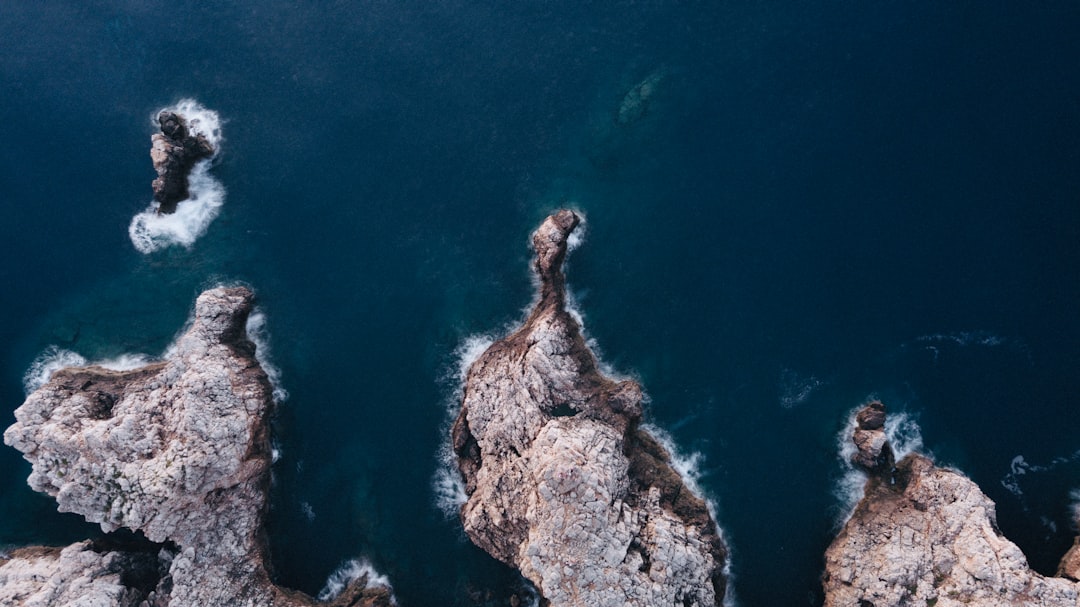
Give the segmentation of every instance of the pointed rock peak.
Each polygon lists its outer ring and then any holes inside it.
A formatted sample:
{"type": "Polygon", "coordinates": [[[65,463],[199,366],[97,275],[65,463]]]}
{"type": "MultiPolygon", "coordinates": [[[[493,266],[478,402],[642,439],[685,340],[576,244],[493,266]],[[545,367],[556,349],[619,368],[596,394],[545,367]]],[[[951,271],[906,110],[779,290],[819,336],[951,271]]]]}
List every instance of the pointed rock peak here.
{"type": "Polygon", "coordinates": [[[580,223],[580,217],[571,210],[563,209],[547,217],[534,233],[532,239],[533,247],[536,254],[535,267],[542,280],[546,281],[559,276],[567,250],[569,236],[580,223]]]}

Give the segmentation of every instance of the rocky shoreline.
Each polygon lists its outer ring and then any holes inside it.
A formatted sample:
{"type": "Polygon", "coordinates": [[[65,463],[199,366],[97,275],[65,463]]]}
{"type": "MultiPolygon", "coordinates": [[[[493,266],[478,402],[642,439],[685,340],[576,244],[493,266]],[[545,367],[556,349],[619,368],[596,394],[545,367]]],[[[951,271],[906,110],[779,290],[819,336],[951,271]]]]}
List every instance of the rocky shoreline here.
{"type": "Polygon", "coordinates": [[[567,309],[563,265],[569,236],[579,223],[577,214],[565,209],[547,218],[533,235],[534,269],[539,281],[537,304],[521,328],[491,346],[468,369],[461,411],[453,427],[453,444],[469,497],[460,512],[469,539],[496,558],[516,568],[540,590],[543,604],[555,606],[616,605],[720,605],[725,597],[727,550],[703,500],[692,493],[671,466],[669,456],[654,438],[640,428],[642,391],[634,380],[617,381],[602,375],[577,323],[567,309]]]}
{"type": "MultiPolygon", "coordinates": [[[[269,421],[274,409],[273,389],[245,329],[255,298],[247,287],[217,287],[198,296],[191,324],[163,359],[123,372],[92,366],[63,368],[26,398],[3,438],[32,464],[29,486],[56,499],[60,511],[77,513],[112,534],[62,547],[31,546],[0,554],[0,604],[21,607],[76,604],[132,607],[269,606],[385,607],[394,604],[392,589],[361,576],[326,603],[272,583],[264,529],[271,460],[269,421]]],[[[643,391],[636,381],[604,376],[568,304],[563,264],[580,216],[566,209],[549,216],[532,235],[537,301],[522,326],[486,349],[466,373],[461,408],[450,434],[467,499],[459,511],[464,531],[473,543],[516,570],[537,588],[542,606],[651,605],[711,606],[725,604],[729,554],[707,502],[689,488],[660,442],[641,427],[643,391]]],[[[853,415],[851,464],[866,476],[864,495],[825,553],[822,581],[826,607],[1005,605],[1080,606],[1080,537],[1062,560],[1055,578],[1032,571],[1021,551],[998,530],[994,503],[969,479],[917,452],[899,457],[888,440],[886,405],[874,400],[853,415]]]]}
{"type": "Polygon", "coordinates": [[[159,203],[158,211],[161,215],[175,213],[178,203],[189,197],[189,176],[196,162],[214,157],[216,150],[206,137],[190,128],[185,116],[170,110],[162,110],[156,118],[161,132],[152,135],[150,156],[158,176],[152,181],[153,199],[159,203]]]}
{"type": "MultiPolygon", "coordinates": [[[[0,603],[7,605],[63,605],[78,597],[80,604],[167,607],[230,605],[301,607],[317,603],[307,595],[274,586],[268,575],[268,553],[263,532],[271,459],[269,420],[273,409],[272,388],[244,328],[255,299],[248,288],[213,288],[198,297],[191,327],[177,340],[166,359],[127,372],[92,366],[58,370],[15,411],[16,421],[4,434],[5,443],[21,451],[32,464],[29,486],[56,499],[61,511],[78,513],[107,532],[124,527],[140,534],[126,545],[112,545],[107,541],[81,542],[65,548],[28,548],[15,551],[0,565],[0,603]]],[[[386,606],[393,601],[388,587],[368,588],[361,578],[328,605],[386,606]]]]}
{"type": "Polygon", "coordinates": [[[928,607],[1024,605],[1029,606],[1080,606],[1080,584],[1075,583],[1075,548],[1063,559],[1062,569],[1071,572],[1072,579],[1042,576],[1030,569],[1021,550],[1003,536],[997,526],[995,504],[969,479],[955,470],[938,467],[927,457],[913,452],[894,464],[884,429],[885,406],[876,400],[858,412],[852,438],[858,449],[852,461],[868,475],[864,496],[826,553],[823,580],[826,607],[883,607],[897,605],[928,607]]]}

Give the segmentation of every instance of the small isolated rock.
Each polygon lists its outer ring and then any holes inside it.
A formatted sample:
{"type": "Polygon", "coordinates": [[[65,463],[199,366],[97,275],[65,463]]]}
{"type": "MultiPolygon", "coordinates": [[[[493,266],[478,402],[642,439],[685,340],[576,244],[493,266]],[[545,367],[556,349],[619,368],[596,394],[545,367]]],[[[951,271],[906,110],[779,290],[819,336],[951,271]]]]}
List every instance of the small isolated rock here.
{"type": "Polygon", "coordinates": [[[178,203],[189,197],[189,175],[196,162],[212,157],[216,151],[213,146],[203,135],[194,133],[188,128],[184,116],[168,110],[159,113],[157,120],[161,131],[151,136],[151,158],[158,176],[152,183],[154,198],[159,204],[159,214],[170,214],[175,212],[178,203]]]}

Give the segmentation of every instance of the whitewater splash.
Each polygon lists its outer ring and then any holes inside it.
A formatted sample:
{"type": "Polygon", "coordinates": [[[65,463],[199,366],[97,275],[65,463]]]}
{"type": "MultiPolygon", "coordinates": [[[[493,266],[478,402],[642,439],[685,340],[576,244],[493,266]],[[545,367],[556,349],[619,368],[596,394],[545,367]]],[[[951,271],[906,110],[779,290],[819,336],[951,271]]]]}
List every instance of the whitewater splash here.
{"type": "Polygon", "coordinates": [[[255,353],[256,359],[266,374],[272,386],[272,397],[275,403],[281,403],[288,399],[288,392],[282,387],[281,371],[273,362],[271,357],[270,338],[267,326],[267,316],[261,308],[256,307],[249,316],[245,328],[248,339],[256,346],[255,353]]]}
{"type": "MultiPolygon", "coordinates": [[[[115,371],[124,371],[136,369],[152,362],[171,358],[176,353],[176,338],[165,349],[160,358],[138,353],[129,353],[110,358],[92,361],[77,353],[54,345],[49,346],[33,360],[23,377],[24,392],[28,395],[47,383],[55,372],[61,369],[71,367],[96,366],[115,371]]],[[[288,399],[288,392],[282,387],[280,370],[273,362],[271,356],[270,339],[265,311],[256,307],[249,316],[245,327],[246,335],[255,346],[256,359],[264,370],[272,387],[272,397],[275,403],[280,403],[288,399]]],[[[177,339],[186,333],[195,320],[191,316],[177,335],[177,339]]],[[[280,458],[280,447],[274,444],[274,459],[280,458]]]]}
{"type": "Polygon", "coordinates": [[[438,450],[438,458],[439,464],[432,480],[432,488],[436,506],[447,519],[457,519],[461,507],[467,500],[464,482],[457,466],[457,460],[450,438],[452,425],[459,412],[466,378],[470,367],[496,340],[493,336],[486,334],[477,334],[466,337],[454,350],[452,356],[453,363],[439,380],[445,386],[453,386],[445,403],[446,419],[443,425],[441,435],[443,439],[438,450]]]}
{"type": "Polygon", "coordinates": [[[670,433],[650,423],[642,423],[641,428],[654,438],[669,455],[671,467],[678,473],[684,485],[691,493],[705,502],[708,512],[716,527],[716,533],[730,552],[724,564],[723,575],[727,582],[727,588],[723,603],[724,607],[733,607],[738,603],[734,589],[735,579],[731,568],[733,559],[731,555],[732,545],[719,523],[717,503],[702,487],[700,482],[703,475],[702,466],[705,456],[699,452],[684,453],[680,450],[670,433]]]}
{"type": "Polygon", "coordinates": [[[83,356],[72,351],[63,349],[55,345],[50,345],[33,360],[23,377],[23,387],[27,396],[48,382],[56,371],[69,367],[96,366],[115,371],[125,371],[135,369],[146,365],[153,361],[152,357],[142,354],[123,354],[114,358],[91,362],[83,356]]]}
{"type": "Polygon", "coordinates": [[[317,599],[323,602],[332,600],[342,593],[348,585],[362,577],[366,578],[365,587],[383,586],[391,590],[391,602],[396,605],[396,599],[392,593],[392,587],[387,577],[379,573],[366,558],[350,559],[344,563],[330,575],[323,589],[319,592],[317,599]]]}
{"type": "Polygon", "coordinates": [[[136,215],[129,226],[129,236],[136,249],[143,254],[148,254],[167,247],[177,245],[190,248],[198,238],[204,234],[212,221],[216,218],[225,199],[225,189],[222,183],[209,174],[210,167],[219,154],[222,140],[220,117],[216,112],[208,109],[192,99],[184,99],[173,106],[161,109],[153,114],[152,119],[155,129],[157,128],[157,116],[162,111],[171,111],[184,116],[191,131],[205,137],[214,148],[214,155],[195,164],[189,176],[189,198],[178,203],[175,213],[166,215],[158,214],[156,202],[136,215]]]}
{"type": "MultiPolygon", "coordinates": [[[[852,459],[858,450],[852,438],[858,425],[856,418],[859,411],[865,407],[865,403],[852,410],[844,427],[837,436],[838,445],[837,450],[844,472],[834,490],[834,494],[841,504],[841,517],[835,522],[838,528],[849,519],[858,503],[863,498],[865,485],[868,478],[867,474],[852,464],[852,459]]],[[[884,429],[889,444],[893,450],[895,461],[899,461],[911,453],[922,452],[924,447],[921,431],[915,418],[907,412],[889,411],[886,418],[884,429]]],[[[871,397],[867,402],[875,399],[871,397]]]]}

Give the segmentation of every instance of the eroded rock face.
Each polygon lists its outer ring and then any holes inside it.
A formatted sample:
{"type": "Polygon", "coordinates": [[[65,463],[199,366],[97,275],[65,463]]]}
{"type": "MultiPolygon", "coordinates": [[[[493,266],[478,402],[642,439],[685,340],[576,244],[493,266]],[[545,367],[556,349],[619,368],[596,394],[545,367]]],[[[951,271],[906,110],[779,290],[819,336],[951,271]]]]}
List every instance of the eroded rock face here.
{"type": "Polygon", "coordinates": [[[720,605],[725,591],[723,569],[727,553],[704,501],[691,493],[671,466],[667,452],[639,427],[642,393],[636,381],[615,381],[602,375],[578,325],[565,306],[565,281],[562,271],[569,236],[580,220],[568,209],[548,217],[533,235],[534,268],[540,280],[538,302],[521,329],[492,345],[470,368],[466,380],[462,409],[453,428],[453,441],[469,499],[460,512],[465,530],[472,541],[498,559],[519,569],[540,591],[546,604],[558,606],[585,605],[720,605]]]}
{"type": "Polygon", "coordinates": [[[16,550],[5,559],[0,559],[0,605],[11,606],[21,605],[50,606],[69,605],[137,607],[145,600],[148,604],[156,598],[153,592],[160,576],[161,565],[156,555],[143,552],[121,552],[97,550],[91,541],[85,541],[63,548],[28,548],[16,550]]]}
{"type": "Polygon", "coordinates": [[[193,324],[174,346],[165,360],[129,371],[114,371],[92,366],[59,370],[15,411],[16,423],[4,433],[4,442],[20,450],[31,463],[30,487],[55,497],[61,511],[78,513],[108,531],[121,527],[142,532],[152,542],[163,543],[169,564],[156,591],[156,605],[183,606],[232,605],[311,605],[311,598],[277,589],[268,578],[261,530],[266,504],[271,458],[268,428],[272,388],[245,333],[245,324],[253,303],[253,294],[245,288],[218,288],[203,293],[196,302],[193,324]]]}
{"type": "MultiPolygon", "coordinates": [[[[950,607],[1018,605],[1039,606],[1080,606],[1080,585],[1065,579],[1043,577],[1029,568],[1024,554],[998,531],[994,503],[970,480],[958,472],[935,466],[931,460],[919,454],[908,455],[894,466],[882,466],[877,458],[867,458],[861,447],[854,460],[871,471],[863,499],[827,551],[823,581],[827,606],[884,607],[898,605],[950,607]]],[[[865,432],[860,411],[858,432],[865,432]]],[[[878,417],[879,411],[869,410],[866,417],[878,417]]]]}
{"type": "Polygon", "coordinates": [[[188,198],[188,176],[196,162],[213,156],[215,150],[213,146],[203,135],[192,132],[187,126],[184,116],[168,110],[164,110],[158,114],[158,123],[162,132],[152,135],[151,159],[158,176],[152,183],[154,198],[159,204],[159,213],[168,214],[175,212],[178,203],[188,198]]]}

